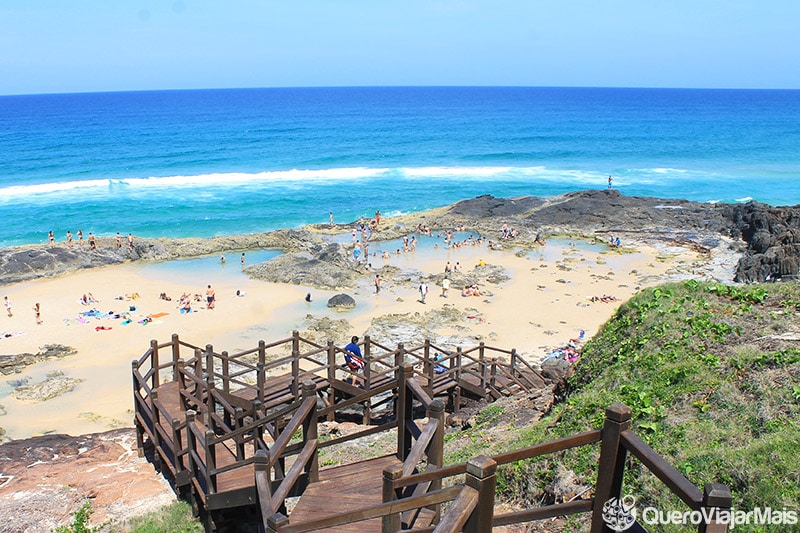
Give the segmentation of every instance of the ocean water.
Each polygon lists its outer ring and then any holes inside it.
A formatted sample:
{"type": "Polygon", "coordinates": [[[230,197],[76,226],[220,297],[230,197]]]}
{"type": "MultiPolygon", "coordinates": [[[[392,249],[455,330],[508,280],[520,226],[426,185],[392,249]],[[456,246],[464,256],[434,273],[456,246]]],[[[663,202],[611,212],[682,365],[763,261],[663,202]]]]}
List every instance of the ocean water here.
{"type": "Polygon", "coordinates": [[[209,90],[17,96],[0,96],[0,246],[46,242],[50,229],[63,242],[67,230],[107,235],[132,233],[137,236],[198,237],[265,231],[311,223],[327,223],[330,211],[341,224],[381,211],[385,216],[422,210],[485,194],[507,197],[526,195],[547,196],[577,190],[606,187],[609,174],[621,193],[714,202],[743,202],[752,199],[774,205],[800,204],[800,91],[552,88],[440,88],[332,88],[209,90]]]}

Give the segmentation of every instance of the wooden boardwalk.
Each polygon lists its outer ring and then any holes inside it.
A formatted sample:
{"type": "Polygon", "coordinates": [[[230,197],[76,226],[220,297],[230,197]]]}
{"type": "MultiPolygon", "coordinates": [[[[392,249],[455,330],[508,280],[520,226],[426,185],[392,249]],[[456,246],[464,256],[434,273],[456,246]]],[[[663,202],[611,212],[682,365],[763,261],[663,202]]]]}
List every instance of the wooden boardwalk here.
{"type": "MultiPolygon", "coordinates": [[[[179,495],[189,500],[209,531],[246,530],[291,533],[318,530],[348,532],[420,530],[487,532],[494,526],[516,524],[553,516],[592,512],[592,531],[602,531],[601,504],[613,496],[619,497],[626,454],[634,455],[692,509],[730,507],[730,492],[718,485],[702,493],[630,431],[630,410],[622,406],[609,408],[604,428],[552,442],[448,467],[443,464],[445,406],[457,408],[463,395],[491,399],[544,386],[543,377],[514,352],[481,346],[468,350],[444,350],[426,341],[417,347],[390,349],[366,338],[362,346],[366,368],[357,376],[341,365],[342,350],[329,342],[324,346],[305,340],[295,332],[291,337],[234,355],[190,345],[173,336],[169,343],[152,342],[149,350],[132,364],[137,444],[141,454],[151,448],[151,461],[173,483],[179,495]],[[496,467],[569,448],[601,443],[595,498],[496,516],[493,510],[496,467]],[[393,454],[348,464],[320,467],[320,452],[337,445],[358,445],[355,440],[389,431],[397,444],[393,454]],[[365,426],[355,434],[318,437],[317,424],[360,411],[365,426]]],[[[719,524],[705,524],[698,530],[707,533],[722,531],[719,524]]]]}

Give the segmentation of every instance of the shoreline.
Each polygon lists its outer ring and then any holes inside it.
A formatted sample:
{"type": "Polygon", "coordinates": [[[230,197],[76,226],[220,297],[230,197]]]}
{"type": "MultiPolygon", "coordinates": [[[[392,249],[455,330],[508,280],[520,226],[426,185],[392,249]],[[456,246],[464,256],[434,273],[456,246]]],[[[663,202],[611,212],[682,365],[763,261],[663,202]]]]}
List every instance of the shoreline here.
{"type": "Polygon", "coordinates": [[[0,390],[9,391],[11,382],[35,384],[60,371],[64,378],[79,380],[73,390],[41,402],[20,400],[8,395],[0,399],[7,414],[0,417],[7,438],[16,439],[51,433],[84,434],[131,426],[130,361],[142,355],[152,339],[162,342],[175,333],[190,343],[233,352],[251,349],[260,340],[270,341],[286,337],[293,329],[304,330],[309,324],[308,317],[346,320],[350,327],[332,340],[343,344],[351,334],[363,336],[377,317],[393,316],[397,322],[449,306],[465,315],[479,318],[439,327],[435,333],[463,340],[464,347],[482,340],[493,347],[514,348],[531,363],[537,363],[552,349],[585,332],[587,340],[609,318],[617,306],[642,287],[652,285],[680,271],[687,276],[702,260],[695,251],[674,249],[667,255],[657,248],[640,245],[631,253],[609,252],[604,245],[588,246],[552,241],[543,248],[529,253],[516,248],[494,251],[484,245],[458,249],[432,249],[394,257],[373,266],[385,278],[380,295],[375,296],[371,272],[360,277],[354,289],[340,291],[242,278],[232,281],[212,271],[191,274],[183,284],[147,273],[147,265],[133,263],[109,266],[18,284],[5,289],[16,307],[13,318],[2,317],[0,324],[25,334],[0,340],[3,353],[37,352],[44,344],[57,343],[76,348],[77,354],[32,365],[20,373],[0,378],[0,390]],[[469,275],[480,260],[507,273],[510,280],[496,284],[482,282],[483,297],[463,297],[452,287],[448,298],[440,297],[441,288],[431,282],[427,305],[418,302],[417,286],[420,278],[435,279],[447,261],[460,261],[469,275]],[[181,292],[204,293],[205,285],[198,282],[205,274],[217,293],[216,309],[206,310],[202,301],[194,304],[196,311],[185,316],[177,311],[177,297],[181,292]],[[89,291],[100,301],[92,305],[103,313],[128,311],[133,322],[123,326],[120,319],[90,316],[84,324],[76,319],[90,308],[79,303],[80,295],[89,291]],[[344,314],[325,307],[328,298],[339,291],[354,296],[358,307],[344,314]],[[41,300],[43,324],[37,326],[29,304],[33,299],[41,300]],[[613,295],[618,299],[607,303],[590,301],[592,296],[613,295]],[[164,313],[149,324],[140,324],[141,317],[164,313]],[[160,300],[162,291],[172,296],[173,301],[160,300]],[[309,291],[313,296],[311,304],[302,299],[309,291]],[[124,296],[139,293],[139,298],[131,300],[124,296]],[[247,293],[237,298],[236,290],[247,293]]]}

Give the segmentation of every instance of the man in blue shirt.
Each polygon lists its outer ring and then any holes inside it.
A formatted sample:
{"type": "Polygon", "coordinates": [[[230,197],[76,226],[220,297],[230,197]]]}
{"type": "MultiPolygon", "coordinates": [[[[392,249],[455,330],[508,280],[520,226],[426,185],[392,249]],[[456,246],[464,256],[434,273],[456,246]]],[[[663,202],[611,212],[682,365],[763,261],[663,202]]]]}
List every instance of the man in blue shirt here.
{"type": "MultiPolygon", "coordinates": [[[[359,339],[357,336],[353,336],[350,343],[344,347],[345,352],[344,356],[346,364],[351,371],[356,372],[362,371],[364,369],[364,365],[362,353],[358,344],[359,339]]],[[[358,378],[351,376],[345,381],[350,381],[351,383],[360,384],[358,378]]]]}

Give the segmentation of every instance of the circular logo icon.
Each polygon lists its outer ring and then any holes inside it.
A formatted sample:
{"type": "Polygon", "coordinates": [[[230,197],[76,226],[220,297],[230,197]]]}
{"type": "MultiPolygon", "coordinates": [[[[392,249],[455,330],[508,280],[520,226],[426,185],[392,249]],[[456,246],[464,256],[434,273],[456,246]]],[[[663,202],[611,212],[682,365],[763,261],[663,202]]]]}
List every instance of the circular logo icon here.
{"type": "Polygon", "coordinates": [[[636,500],[633,496],[628,495],[620,499],[614,498],[609,499],[603,506],[602,517],[607,526],[612,530],[618,532],[624,531],[630,528],[636,520],[635,504],[636,500]]]}

